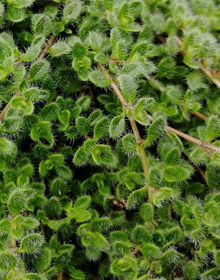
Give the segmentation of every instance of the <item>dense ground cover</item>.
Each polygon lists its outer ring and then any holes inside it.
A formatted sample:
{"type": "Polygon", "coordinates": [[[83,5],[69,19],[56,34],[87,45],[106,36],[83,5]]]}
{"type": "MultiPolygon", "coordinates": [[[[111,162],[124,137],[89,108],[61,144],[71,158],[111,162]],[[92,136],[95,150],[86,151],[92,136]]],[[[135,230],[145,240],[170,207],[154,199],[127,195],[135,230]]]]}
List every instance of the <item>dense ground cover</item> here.
{"type": "Polygon", "coordinates": [[[0,219],[0,280],[10,280],[85,279],[89,280],[106,279],[133,280],[137,279],[214,280],[220,278],[220,116],[220,43],[220,0],[214,0],[56,0],[52,1],[16,0],[0,0],[0,219]]]}

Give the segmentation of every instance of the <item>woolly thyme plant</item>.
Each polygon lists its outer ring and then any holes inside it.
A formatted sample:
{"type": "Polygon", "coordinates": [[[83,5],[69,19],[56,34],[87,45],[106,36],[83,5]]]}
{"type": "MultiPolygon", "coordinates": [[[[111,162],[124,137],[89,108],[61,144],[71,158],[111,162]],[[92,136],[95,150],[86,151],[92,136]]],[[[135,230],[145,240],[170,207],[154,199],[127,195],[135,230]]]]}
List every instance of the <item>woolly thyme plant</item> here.
{"type": "Polygon", "coordinates": [[[220,0],[58,0],[51,1],[17,0],[0,0],[0,7],[0,222],[0,280],[58,280],[77,279],[162,280],[167,279],[184,280],[211,280],[220,279],[220,84],[219,74],[220,68],[220,0]]]}

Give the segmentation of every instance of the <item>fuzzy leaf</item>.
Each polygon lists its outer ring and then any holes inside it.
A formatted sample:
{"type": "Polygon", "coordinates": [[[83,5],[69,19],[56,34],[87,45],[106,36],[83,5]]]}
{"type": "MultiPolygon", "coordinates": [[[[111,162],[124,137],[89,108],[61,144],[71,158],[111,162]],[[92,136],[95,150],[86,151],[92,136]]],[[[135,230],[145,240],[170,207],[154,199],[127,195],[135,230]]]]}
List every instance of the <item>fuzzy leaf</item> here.
{"type": "Polygon", "coordinates": [[[147,140],[148,142],[152,142],[156,140],[161,136],[164,131],[165,127],[165,121],[163,117],[160,117],[153,121],[153,122],[148,129],[148,133],[147,140]]]}
{"type": "Polygon", "coordinates": [[[123,116],[117,116],[113,118],[110,124],[109,131],[110,137],[112,138],[116,138],[120,137],[123,133],[125,129],[125,120],[123,116]]]}
{"type": "Polygon", "coordinates": [[[116,167],[118,161],[115,155],[112,153],[111,148],[110,146],[106,145],[96,145],[92,152],[92,157],[95,163],[99,165],[102,165],[108,167],[112,167],[112,168],[116,167]]]}
{"type": "Polygon", "coordinates": [[[183,181],[189,178],[191,174],[190,173],[189,171],[184,168],[180,166],[167,166],[164,171],[164,179],[169,182],[176,182],[183,181]]]}
{"type": "Polygon", "coordinates": [[[89,78],[95,85],[99,87],[104,88],[108,87],[111,83],[111,80],[110,80],[104,76],[104,74],[98,70],[94,70],[89,73],[89,78]]]}
{"type": "Polygon", "coordinates": [[[49,49],[49,54],[54,57],[58,57],[69,53],[71,49],[70,48],[68,44],[62,41],[58,41],[58,42],[52,45],[49,49]]]}
{"type": "Polygon", "coordinates": [[[51,262],[51,251],[50,249],[45,247],[46,248],[42,248],[42,249],[39,255],[38,254],[36,265],[38,272],[40,272],[40,273],[44,271],[50,266],[51,262]]]}
{"type": "Polygon", "coordinates": [[[137,205],[137,204],[141,203],[146,195],[146,187],[142,188],[138,190],[133,191],[129,196],[126,204],[126,208],[129,209],[134,209],[137,205]]]}
{"type": "Polygon", "coordinates": [[[97,122],[94,128],[94,138],[98,140],[99,139],[104,137],[107,136],[109,128],[109,121],[107,117],[105,117],[103,118],[97,122]]]}
{"type": "Polygon", "coordinates": [[[52,21],[50,17],[44,14],[35,14],[32,20],[33,31],[37,34],[47,36],[53,31],[53,25],[52,21]]]}
{"type": "Polygon", "coordinates": [[[1,251],[0,254],[0,269],[3,271],[9,271],[15,268],[16,264],[17,264],[17,259],[16,257],[12,252],[8,251],[1,251]]]}
{"type": "Polygon", "coordinates": [[[207,121],[207,132],[209,140],[210,141],[211,141],[215,138],[220,135],[220,118],[218,116],[214,115],[212,115],[207,121]]]}
{"type": "Polygon", "coordinates": [[[64,24],[66,24],[75,21],[79,16],[82,10],[82,2],[77,0],[78,1],[73,1],[65,4],[67,5],[64,6],[63,15],[63,20],[64,24]]]}
{"type": "Polygon", "coordinates": [[[32,253],[36,252],[42,246],[44,242],[42,235],[35,233],[34,233],[26,236],[22,239],[19,250],[20,252],[29,254],[32,253]]]}
{"type": "Polygon", "coordinates": [[[119,78],[118,78],[121,89],[122,92],[124,96],[130,103],[134,102],[135,98],[136,98],[137,86],[135,79],[129,75],[127,75],[123,74],[125,75],[120,75],[119,78]]]}
{"type": "Polygon", "coordinates": [[[42,60],[38,61],[33,64],[32,65],[29,72],[29,79],[31,82],[35,82],[44,79],[47,74],[48,74],[50,65],[48,61],[46,60],[42,60]]]}
{"type": "Polygon", "coordinates": [[[10,0],[10,3],[13,7],[18,8],[25,8],[29,6],[33,3],[33,0],[10,0]]]}

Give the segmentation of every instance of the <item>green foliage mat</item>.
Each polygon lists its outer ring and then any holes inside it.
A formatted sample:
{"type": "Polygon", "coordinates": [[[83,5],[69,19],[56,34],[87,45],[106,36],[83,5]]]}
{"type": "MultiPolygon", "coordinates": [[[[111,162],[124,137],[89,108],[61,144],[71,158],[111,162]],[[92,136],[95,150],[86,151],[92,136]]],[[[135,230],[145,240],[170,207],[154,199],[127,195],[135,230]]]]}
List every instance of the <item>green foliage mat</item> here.
{"type": "Polygon", "coordinates": [[[105,280],[166,280],[213,280],[220,279],[220,80],[220,0],[56,0],[52,1],[32,0],[0,0],[0,280],[69,280],[74,279],[105,280]]]}

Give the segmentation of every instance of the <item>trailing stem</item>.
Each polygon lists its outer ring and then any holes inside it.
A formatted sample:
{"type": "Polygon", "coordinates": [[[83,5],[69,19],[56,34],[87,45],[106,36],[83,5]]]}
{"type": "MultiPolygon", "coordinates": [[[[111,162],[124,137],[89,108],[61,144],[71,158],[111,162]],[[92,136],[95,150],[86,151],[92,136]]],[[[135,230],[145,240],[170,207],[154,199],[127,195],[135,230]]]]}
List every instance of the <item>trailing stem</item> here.
{"type": "MultiPolygon", "coordinates": [[[[203,73],[220,89],[220,80],[216,78],[208,68],[204,66],[203,61],[200,61],[200,68],[203,73]]],[[[183,45],[183,43],[181,39],[177,36],[175,36],[176,41],[179,47],[182,47],[183,45]]],[[[161,41],[162,43],[166,43],[166,38],[160,35],[156,35],[157,39],[161,41]]],[[[186,52],[184,51],[180,51],[180,52],[184,57],[186,54],[186,52]]]]}
{"type": "MultiPolygon", "coordinates": [[[[145,177],[146,181],[147,182],[149,170],[148,162],[146,154],[143,147],[141,147],[142,141],[143,141],[141,137],[135,121],[133,118],[129,118],[130,123],[134,134],[136,139],[136,141],[139,147],[138,149],[139,153],[141,159],[145,177]]],[[[112,81],[112,77],[110,75],[103,65],[102,66],[99,62],[98,65],[98,66],[105,76],[113,82],[111,82],[111,86],[116,95],[120,101],[122,105],[125,109],[129,107],[130,107],[123,95],[116,84],[112,81]]]]}
{"type": "MultiPolygon", "coordinates": [[[[214,151],[216,151],[220,153],[220,148],[214,146],[210,144],[208,144],[200,140],[182,132],[178,130],[166,125],[165,127],[166,131],[171,132],[190,142],[191,142],[203,148],[204,149],[208,149],[214,151]]],[[[147,115],[147,118],[151,121],[153,121],[153,117],[149,115],[147,115]]]]}
{"type": "Polygon", "coordinates": [[[57,280],[63,280],[63,275],[61,270],[60,272],[58,272],[57,280]]]}

